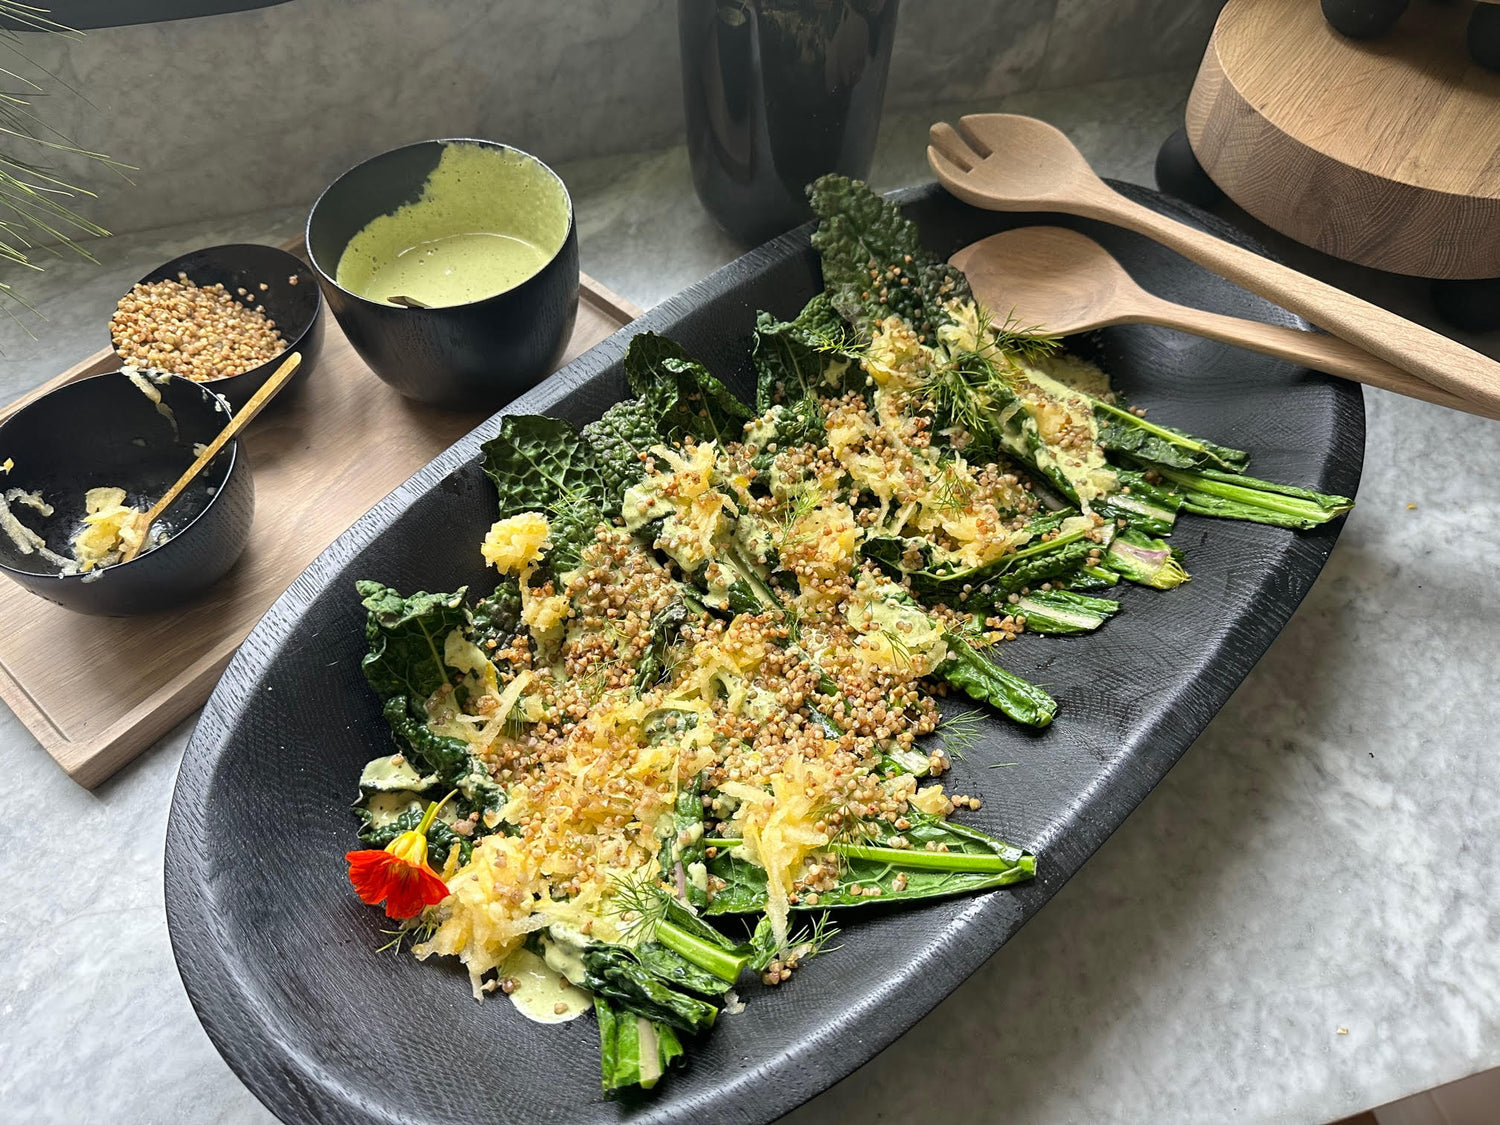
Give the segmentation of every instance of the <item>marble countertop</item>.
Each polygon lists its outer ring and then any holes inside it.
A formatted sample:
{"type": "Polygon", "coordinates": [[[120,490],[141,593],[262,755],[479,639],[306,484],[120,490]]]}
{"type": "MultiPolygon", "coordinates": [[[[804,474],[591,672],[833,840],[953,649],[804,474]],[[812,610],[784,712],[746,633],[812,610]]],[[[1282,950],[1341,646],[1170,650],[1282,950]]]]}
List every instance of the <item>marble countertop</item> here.
{"type": "MultiPolygon", "coordinates": [[[[1500,425],[1367,389],[1368,453],[1359,502],[1323,575],[1276,643],[1182,761],[1043,912],[952,997],[873,1062],[788,1119],[914,1121],[937,1106],[955,1122],[1324,1122],[1500,1063],[1500,742],[1493,693],[1500,648],[1500,608],[1487,596],[1500,548],[1500,425]]],[[[171,789],[191,720],[92,793],[73,785],[8,711],[0,707],[0,766],[11,780],[0,830],[0,879],[8,889],[0,926],[0,1120],[259,1123],[272,1120],[219,1058],[194,1017],[171,960],[163,908],[162,848],[171,789]]],[[[577,203],[584,269],[643,306],[659,301],[739,253],[697,209],[682,149],[563,166],[577,203]]],[[[192,246],[293,234],[302,214],[285,210],[110,239],[96,247],[101,266],[61,260],[26,286],[47,319],[0,331],[0,401],[7,401],[100,346],[114,297],[146,269],[192,246]]],[[[872,180],[886,188],[928,179],[922,156],[926,124],[942,114],[997,108],[1040,114],[1067,130],[1104,174],[1148,184],[1157,142],[1179,123],[1190,76],[1181,73],[888,118],[872,180]]],[[[1422,316],[1420,288],[1321,262],[1333,278],[1422,316]]],[[[1500,355],[1500,337],[1475,342],[1500,355]]]]}

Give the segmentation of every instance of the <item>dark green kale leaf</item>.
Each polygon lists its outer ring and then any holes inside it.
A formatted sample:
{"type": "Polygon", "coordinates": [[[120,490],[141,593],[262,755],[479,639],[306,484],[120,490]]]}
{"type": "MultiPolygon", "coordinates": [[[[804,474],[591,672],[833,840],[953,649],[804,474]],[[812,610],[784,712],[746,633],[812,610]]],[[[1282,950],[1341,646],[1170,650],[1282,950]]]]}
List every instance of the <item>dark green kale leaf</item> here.
{"type": "Polygon", "coordinates": [[[656,684],[667,671],[666,655],[671,644],[676,641],[683,625],[700,617],[704,611],[697,599],[692,597],[695,608],[691,607],[686,599],[673,601],[654,615],[650,623],[651,641],[637,668],[634,685],[638,692],[642,692],[656,684]]]}
{"type": "Polygon", "coordinates": [[[600,419],[585,426],[581,434],[596,450],[598,469],[605,486],[605,510],[617,513],[625,490],[646,475],[641,455],[657,444],[670,443],[669,418],[677,418],[678,395],[675,382],[664,381],[649,389],[647,394],[620,402],[609,408],[600,419]]]}
{"type": "Polygon", "coordinates": [[[1057,701],[1041,688],[1008,671],[951,632],[944,636],[950,656],[934,673],[935,677],[956,688],[974,701],[988,703],[1016,722],[1035,728],[1047,727],[1055,716],[1058,706],[1057,701]]]}
{"type": "Polygon", "coordinates": [[[546,512],[549,521],[548,544],[545,563],[546,570],[557,580],[557,588],[560,593],[563,588],[561,577],[582,567],[582,555],[586,548],[595,541],[599,526],[606,521],[603,509],[591,497],[575,494],[566,498],[546,512]]]}
{"type": "Polygon", "coordinates": [[[1049,591],[1035,591],[1020,596],[1010,609],[1014,614],[1025,617],[1026,631],[1047,635],[1075,635],[1096,630],[1121,608],[1117,601],[1092,597],[1072,591],[1054,589],[1049,591]]]}
{"type": "Polygon", "coordinates": [[[765,311],[758,314],[752,354],[757,375],[756,411],[763,413],[778,403],[786,405],[799,404],[810,399],[815,404],[820,396],[863,383],[864,375],[858,364],[860,342],[839,318],[826,293],[818,293],[792,321],[778,321],[765,311]]]}
{"type": "Polygon", "coordinates": [[[1148,481],[1141,472],[1116,467],[1115,471],[1121,487],[1118,491],[1094,500],[1093,510],[1107,521],[1126,520],[1130,527],[1150,535],[1163,535],[1171,532],[1182,504],[1182,497],[1179,492],[1148,481]]]}
{"type": "Polygon", "coordinates": [[[462,740],[436,733],[421,719],[414,717],[413,704],[404,696],[393,696],[385,701],[383,713],[393,732],[406,746],[405,753],[421,774],[437,774],[444,785],[457,786],[474,772],[474,764],[468,744],[462,740]]]}
{"type": "Polygon", "coordinates": [[[831,173],[816,180],[807,190],[811,204],[820,221],[811,241],[821,256],[824,282],[834,308],[864,335],[871,335],[875,324],[893,314],[904,318],[930,341],[937,327],[951,320],[944,306],[952,299],[973,299],[964,274],[922,248],[916,226],[902,215],[898,207],[870,190],[864,183],[831,173]]]}
{"type": "Polygon", "coordinates": [[[445,640],[453,629],[466,629],[471,619],[465,601],[466,587],[451,593],[430,594],[423,592],[407,597],[375,581],[358,581],[356,587],[368,612],[366,634],[370,649],[360,665],[369,684],[384,701],[397,696],[410,705],[414,716],[432,693],[447,682],[452,673],[443,660],[445,640]]]}
{"type": "Polygon", "coordinates": [[[492,594],[478,602],[472,612],[472,639],[488,656],[496,650],[508,647],[522,630],[521,613],[521,599],[519,583],[515,576],[508,575],[503,577],[492,594]]]}
{"type": "Polygon", "coordinates": [[[1174,428],[1150,422],[1122,408],[1095,399],[1094,413],[1098,426],[1099,443],[1108,453],[1125,453],[1140,462],[1177,469],[1210,468],[1240,473],[1248,466],[1248,452],[1218,445],[1174,428]]]}
{"type": "Polygon", "coordinates": [[[687,435],[723,444],[743,438],[743,424],[753,416],[751,410],[701,364],[691,359],[679,344],[663,336],[648,332],[639,334],[631,340],[624,362],[625,371],[633,393],[661,406],[661,435],[654,444],[680,440],[687,435]],[[670,388],[676,395],[665,393],[664,388],[670,388]]]}
{"type": "Polygon", "coordinates": [[[580,566],[582,550],[591,542],[612,498],[595,447],[565,421],[539,416],[508,416],[502,419],[500,433],[482,445],[484,470],[495,484],[499,495],[498,516],[503,519],[527,511],[543,512],[549,521],[549,545],[546,556],[546,569],[556,578],[580,566]]]}
{"type": "Polygon", "coordinates": [[[691,907],[699,909],[706,905],[706,893],[688,877],[687,870],[692,864],[704,862],[705,849],[702,843],[703,827],[703,807],[701,799],[701,775],[680,789],[675,804],[672,824],[673,832],[662,844],[658,858],[662,879],[670,885],[676,885],[681,895],[691,907]]]}
{"type": "Polygon", "coordinates": [[[638,1017],[632,1012],[620,1010],[603,998],[595,995],[594,1004],[599,1030],[602,1085],[607,1094],[635,1087],[651,1089],[668,1069],[682,1059],[685,1051],[674,1030],[667,1024],[638,1017]]]}
{"type": "Polygon", "coordinates": [[[607,999],[615,1008],[634,1013],[689,1033],[705,1031],[712,1026],[719,1010],[707,1001],[674,989],[643,966],[628,949],[620,946],[594,945],[582,953],[586,972],[584,985],[588,990],[607,999]]]}
{"type": "MultiPolygon", "coordinates": [[[[861,553],[898,582],[909,579],[909,590],[928,606],[941,604],[971,612],[982,612],[999,605],[1008,594],[1075,570],[1097,545],[1086,537],[1086,529],[1079,528],[1051,539],[1042,539],[1039,532],[1025,546],[978,567],[962,568],[930,563],[931,546],[926,540],[888,537],[869,538],[861,547],[861,553]]],[[[1053,521],[1056,517],[1043,517],[1037,525],[1053,521]]]]}
{"type": "Polygon", "coordinates": [[[566,501],[581,497],[601,507],[607,499],[594,450],[567,421],[540,416],[516,415],[503,417],[498,435],[481,445],[484,470],[498,490],[498,516],[503,519],[529,510],[550,513],[566,501]]]}
{"type": "MultiPolygon", "coordinates": [[[[819,890],[815,909],[841,908],[951,896],[1026,881],[1035,875],[1035,855],[969,827],[944,821],[912,809],[905,814],[912,827],[898,832],[891,824],[875,824],[875,840],[902,834],[911,845],[901,849],[856,843],[836,843],[830,847],[838,864],[837,883],[831,890],[819,890]],[[879,897],[867,894],[870,887],[879,887],[879,897]],[[947,850],[928,850],[927,844],[940,845],[947,850]]],[[[756,913],[766,908],[766,873],[762,868],[723,851],[708,863],[711,873],[726,882],[706,908],[709,915],[756,913]]]]}
{"type": "Polygon", "coordinates": [[[635,946],[633,952],[641,964],[655,976],[677,989],[685,990],[706,998],[721,996],[732,988],[732,983],[698,966],[659,942],[646,941],[635,946]]]}

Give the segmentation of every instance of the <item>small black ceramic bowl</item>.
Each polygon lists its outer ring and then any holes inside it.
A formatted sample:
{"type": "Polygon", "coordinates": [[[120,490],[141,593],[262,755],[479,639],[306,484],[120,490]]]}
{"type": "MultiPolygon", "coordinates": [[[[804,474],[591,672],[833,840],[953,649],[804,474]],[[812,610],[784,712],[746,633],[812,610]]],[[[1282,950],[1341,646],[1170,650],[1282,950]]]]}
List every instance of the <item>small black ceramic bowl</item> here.
{"type": "MultiPolygon", "coordinates": [[[[67,560],[72,555],[71,542],[85,512],[85,493],[92,488],[111,486],[126,490],[126,503],[143,510],[158,500],[195,459],[194,446],[209,443],[230,419],[230,406],[206,385],[175,376],[158,376],[149,381],[168,417],[126,373],[110,372],[62,386],[18,411],[0,426],[0,466],[12,462],[0,483],[11,517],[44,538],[47,549],[67,560]],[[18,493],[35,494],[52,509],[50,516],[34,509],[18,493]]],[[[25,551],[0,527],[0,570],[33,592],[70,610],[97,615],[121,616],[153,612],[183,603],[219,580],[237,560],[248,542],[254,510],[254,481],[239,441],[232,439],[155,525],[165,529],[169,537],[133,560],[82,574],[67,574],[35,550],[25,551]]]]}
{"type": "MultiPolygon", "coordinates": [[[[562,180],[537,158],[495,141],[455,138],[414,143],[371,158],[341,175],[315,202],[307,223],[306,244],[326,300],[351,344],[380,378],[410,398],[453,408],[498,407],[536,384],[555,367],[569,339],[576,316],[579,285],[578,244],[571,199],[562,180]],[[374,220],[420,200],[447,147],[468,144],[507,154],[531,176],[525,187],[545,186],[566,209],[566,230],[540,270],[507,290],[467,303],[428,308],[401,307],[365,297],[338,284],[340,260],[352,239],[374,220]]],[[[487,232],[508,233],[514,201],[502,190],[487,190],[483,198],[492,211],[479,217],[487,232]]],[[[438,227],[429,238],[455,233],[438,227]]]]}
{"type": "Polygon", "coordinates": [[[237,411],[261,388],[292,350],[303,355],[298,371],[269,407],[290,399],[307,378],[321,351],[325,327],[316,275],[303,261],[282,249],[260,244],[227,244],[193,251],[171,260],[145,275],[138,284],[177,279],[181,273],[200,288],[221,283],[233,294],[242,287],[254,299],[247,303],[263,306],[268,317],[274,321],[288,347],[277,357],[239,374],[212,380],[207,385],[224,396],[237,411]]]}

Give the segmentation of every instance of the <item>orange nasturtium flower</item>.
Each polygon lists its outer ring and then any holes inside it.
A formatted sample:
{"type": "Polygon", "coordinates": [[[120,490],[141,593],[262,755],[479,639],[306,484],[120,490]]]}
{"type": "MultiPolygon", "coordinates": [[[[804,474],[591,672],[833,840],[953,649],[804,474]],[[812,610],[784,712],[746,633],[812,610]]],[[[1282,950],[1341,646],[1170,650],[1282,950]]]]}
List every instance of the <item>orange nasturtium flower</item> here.
{"type": "Polygon", "coordinates": [[[346,854],[350,880],[359,896],[367,904],[386,902],[386,916],[395,919],[407,919],[415,916],[426,907],[441,902],[449,893],[447,886],[427,864],[427,832],[440,809],[455,794],[451,792],[440,801],[432,803],[417,828],[400,834],[384,849],[352,851],[346,854]]]}

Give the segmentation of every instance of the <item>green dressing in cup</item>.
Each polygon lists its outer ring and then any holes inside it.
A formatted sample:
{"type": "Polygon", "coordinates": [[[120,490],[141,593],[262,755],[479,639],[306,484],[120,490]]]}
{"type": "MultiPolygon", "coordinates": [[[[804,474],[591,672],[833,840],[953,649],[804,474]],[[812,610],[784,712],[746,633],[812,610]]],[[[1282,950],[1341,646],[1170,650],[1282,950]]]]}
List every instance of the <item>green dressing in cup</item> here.
{"type": "Polygon", "coordinates": [[[462,143],[446,144],[418,199],[371,221],[350,240],[340,257],[335,280],[340,287],[372,301],[395,305],[389,298],[400,295],[429,308],[468,304],[512,289],[540,271],[557,253],[568,236],[569,218],[566,196],[553,175],[538,162],[515,151],[462,143]]]}

